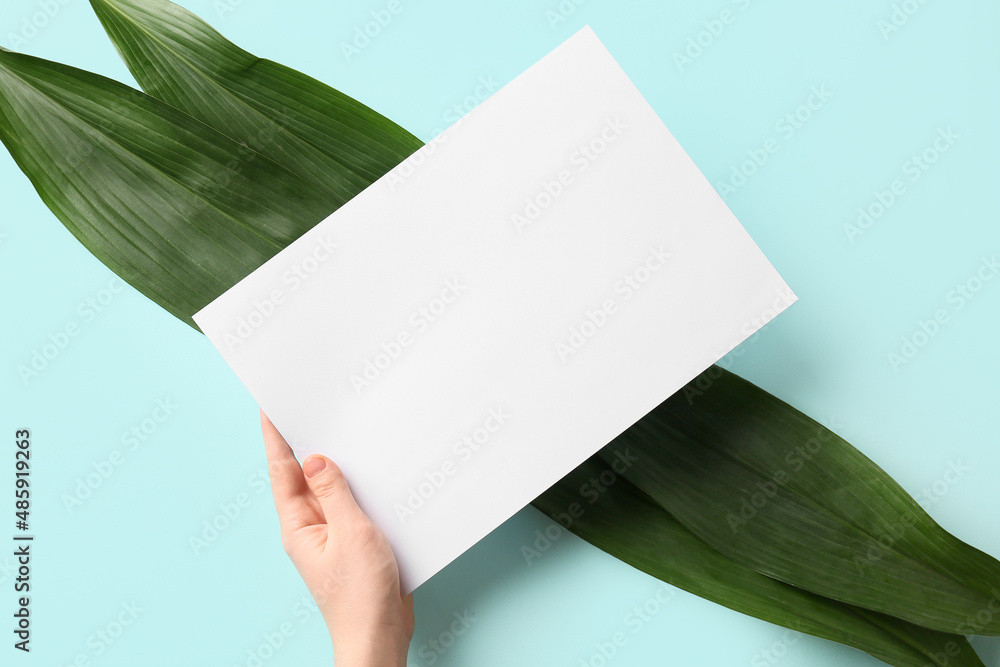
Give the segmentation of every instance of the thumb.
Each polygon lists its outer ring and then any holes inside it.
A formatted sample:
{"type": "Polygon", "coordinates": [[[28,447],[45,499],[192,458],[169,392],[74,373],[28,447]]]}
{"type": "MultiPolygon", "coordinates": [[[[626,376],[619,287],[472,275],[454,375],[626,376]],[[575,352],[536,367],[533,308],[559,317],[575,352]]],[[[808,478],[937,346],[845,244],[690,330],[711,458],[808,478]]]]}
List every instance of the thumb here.
{"type": "Polygon", "coordinates": [[[310,455],[303,463],[303,470],[308,486],[318,500],[327,524],[336,529],[347,520],[354,519],[357,515],[362,513],[348,485],[342,470],[330,459],[321,455],[310,455]]]}

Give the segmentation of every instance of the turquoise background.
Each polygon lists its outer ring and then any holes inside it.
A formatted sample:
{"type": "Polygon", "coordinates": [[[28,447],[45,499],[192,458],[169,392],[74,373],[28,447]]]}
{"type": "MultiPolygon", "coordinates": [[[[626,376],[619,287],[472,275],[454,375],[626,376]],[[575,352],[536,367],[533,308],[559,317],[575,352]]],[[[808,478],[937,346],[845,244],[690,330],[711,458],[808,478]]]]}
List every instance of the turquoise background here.
{"type": "MultiPolygon", "coordinates": [[[[340,46],[389,2],[183,1],[248,50],[305,71],[374,107],[426,140],[448,125],[447,115],[474,103],[480,76],[504,84],[589,22],[711,182],[719,188],[752,152],[774,138],[767,161],[725,200],[801,299],[726,364],[841,433],[925,502],[932,516],[957,536],[1000,558],[997,331],[1000,327],[1000,279],[987,282],[961,309],[950,294],[1000,249],[998,206],[1000,8],[990,0],[907,0],[917,10],[898,30],[883,35],[878,21],[891,19],[894,3],[887,0],[810,3],[776,0],[690,2],[577,0],[579,4],[549,0],[497,3],[399,0],[402,11],[350,61],[340,46]],[[897,178],[907,189],[865,233],[850,239],[844,229],[897,178]],[[942,308],[949,319],[908,362],[894,367],[887,358],[942,308]],[[908,159],[932,146],[940,127],[960,136],[915,183],[904,172],[908,159]],[[674,57],[726,10],[732,21],[682,68],[674,57]],[[814,85],[832,94],[793,132],[778,123],[806,102],[814,85]],[[959,478],[948,473],[953,464],[968,469],[959,478]]],[[[79,304],[101,297],[113,275],[62,229],[6,154],[0,156],[0,278],[3,284],[2,434],[26,427],[33,431],[34,650],[29,657],[0,646],[0,664],[69,665],[81,654],[94,665],[248,665],[248,654],[287,621],[295,632],[262,665],[329,665],[333,654],[323,622],[302,604],[309,595],[280,547],[255,404],[207,340],[127,287],[90,320],[79,304]],[[40,375],[24,383],[16,370],[54,334],[75,321],[81,330],[40,375]],[[122,463],[72,512],[63,500],[116,449],[122,463]],[[197,554],[188,539],[244,493],[239,517],[197,554]],[[159,399],[178,407],[130,452],[122,434],[150,418],[159,399]],[[127,603],[142,608],[134,622],[109,645],[96,639],[127,603]]],[[[565,536],[529,568],[519,551],[548,520],[527,507],[419,590],[411,665],[594,665],[595,645],[624,630],[629,638],[608,665],[881,665],[854,650],[810,637],[786,637],[785,631],[678,591],[636,634],[625,620],[629,611],[655,595],[661,584],[572,536],[565,536]],[[432,662],[425,647],[466,610],[476,622],[432,662]]],[[[84,0],[5,0],[0,11],[0,44],[133,82],[84,0]],[[48,6],[54,16],[23,45],[24,22],[48,6]]],[[[0,628],[5,638],[14,603],[9,555],[0,558],[0,628]]],[[[12,448],[8,439],[0,475],[0,506],[6,517],[11,500],[12,448]]],[[[987,665],[1000,666],[1000,640],[973,639],[987,665]]]]}

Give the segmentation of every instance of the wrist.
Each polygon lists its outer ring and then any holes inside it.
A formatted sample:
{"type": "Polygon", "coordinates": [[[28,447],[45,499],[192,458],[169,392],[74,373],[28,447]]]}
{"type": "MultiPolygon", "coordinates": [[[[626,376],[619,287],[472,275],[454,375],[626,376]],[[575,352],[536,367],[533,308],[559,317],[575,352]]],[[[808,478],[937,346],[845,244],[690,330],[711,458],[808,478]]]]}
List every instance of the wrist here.
{"type": "Polygon", "coordinates": [[[333,640],[335,667],[405,667],[409,644],[408,640],[394,635],[390,630],[380,633],[355,633],[345,637],[339,636],[331,632],[333,640]]]}

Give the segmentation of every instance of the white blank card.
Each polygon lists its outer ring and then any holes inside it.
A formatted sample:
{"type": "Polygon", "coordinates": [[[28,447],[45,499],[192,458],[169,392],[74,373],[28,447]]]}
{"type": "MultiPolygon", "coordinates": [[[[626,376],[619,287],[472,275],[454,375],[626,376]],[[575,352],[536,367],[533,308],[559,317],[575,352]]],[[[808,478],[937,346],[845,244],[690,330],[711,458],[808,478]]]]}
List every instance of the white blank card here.
{"type": "Polygon", "coordinates": [[[596,36],[585,28],[209,305],[194,318],[299,456],[323,452],[341,466],[361,507],[386,534],[398,558],[404,593],[417,587],[793,302],[796,298],[596,36]]]}

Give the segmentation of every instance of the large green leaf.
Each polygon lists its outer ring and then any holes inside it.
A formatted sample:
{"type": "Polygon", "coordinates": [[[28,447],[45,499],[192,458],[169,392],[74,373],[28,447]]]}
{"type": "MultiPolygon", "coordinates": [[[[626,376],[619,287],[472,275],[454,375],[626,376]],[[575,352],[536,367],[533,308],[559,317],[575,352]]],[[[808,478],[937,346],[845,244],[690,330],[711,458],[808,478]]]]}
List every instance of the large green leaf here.
{"type": "MultiPolygon", "coordinates": [[[[324,218],[337,206],[326,193],[282,167],[163,102],[110,79],[45,60],[0,50],[0,138],[50,209],[89,250],[117,274],[180,319],[195,327],[190,316],[324,218]]],[[[268,134],[275,123],[262,122],[257,133],[268,134]]]]}
{"type": "Polygon", "coordinates": [[[694,533],[717,550],[763,574],[818,594],[948,633],[1000,635],[1000,562],[947,533],[884,471],[836,434],[753,384],[715,366],[682,391],[672,396],[616,439],[615,446],[628,447],[643,461],[624,474],[694,533]],[[692,400],[700,387],[709,386],[703,395],[692,400]]]}
{"type": "Polygon", "coordinates": [[[808,592],[763,575],[715,551],[619,474],[631,457],[613,442],[600,453],[615,463],[615,469],[595,455],[533,501],[535,507],[592,544],[647,573],[691,593],[746,614],[801,632],[853,646],[898,667],[924,667],[930,665],[979,666],[983,664],[963,636],[927,630],[899,619],[858,608],[808,592]]]}
{"type": "Polygon", "coordinates": [[[145,91],[241,141],[318,186],[341,205],[423,145],[407,131],[352,98],[300,72],[256,56],[234,45],[194,14],[167,0],[91,0],[92,6],[136,80],[145,91]],[[269,127],[277,120],[278,128],[264,137],[259,134],[262,127],[269,127]]]}

